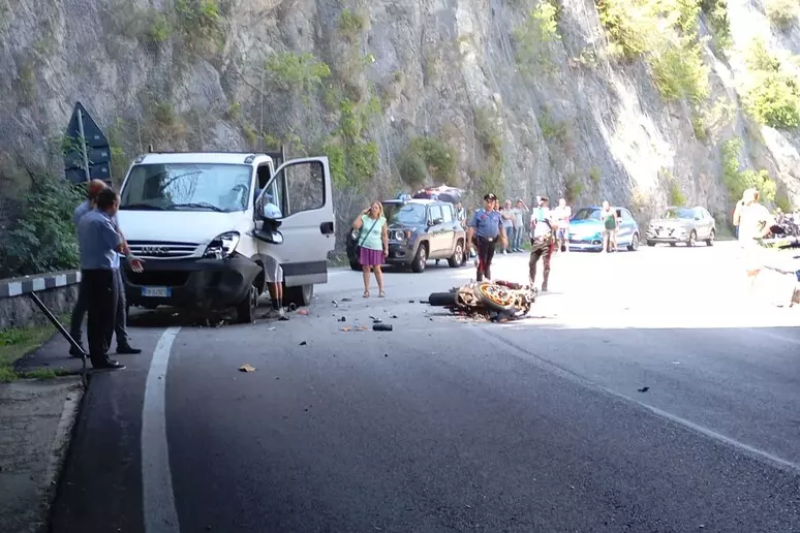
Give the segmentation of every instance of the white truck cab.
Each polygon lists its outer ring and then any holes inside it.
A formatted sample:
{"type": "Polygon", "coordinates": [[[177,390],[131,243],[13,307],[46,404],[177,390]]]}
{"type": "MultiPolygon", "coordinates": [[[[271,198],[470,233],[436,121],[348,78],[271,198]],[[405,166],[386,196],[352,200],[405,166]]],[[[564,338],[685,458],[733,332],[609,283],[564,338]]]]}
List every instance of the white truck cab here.
{"type": "Polygon", "coordinates": [[[253,321],[257,299],[266,289],[265,258],[272,255],[284,270],[284,304],[310,305],[314,284],[327,283],[327,256],[335,248],[335,234],[331,176],[327,157],[302,158],[284,162],[282,153],[149,153],[137,157],[129,170],[122,187],[118,221],[133,254],[144,259],[144,272],[135,273],[123,262],[126,298],[129,305],[153,308],[162,305],[181,308],[224,309],[235,307],[239,322],[253,321]],[[277,206],[282,216],[277,222],[263,216],[267,200],[277,206]]]}

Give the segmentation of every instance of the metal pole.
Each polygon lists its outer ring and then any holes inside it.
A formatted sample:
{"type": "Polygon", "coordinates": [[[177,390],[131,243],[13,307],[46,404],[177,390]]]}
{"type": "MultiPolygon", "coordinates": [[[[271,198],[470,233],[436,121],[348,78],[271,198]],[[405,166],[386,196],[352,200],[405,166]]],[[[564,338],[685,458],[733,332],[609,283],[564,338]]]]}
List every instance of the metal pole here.
{"type": "Polygon", "coordinates": [[[84,126],[82,112],[79,108],[77,113],[78,119],[79,131],[81,139],[83,159],[86,181],[90,181],[90,172],[89,167],[88,152],[86,143],[86,139],[84,131],[84,126]]]}
{"type": "Polygon", "coordinates": [[[30,292],[28,295],[59,331],[64,338],[68,341],[70,345],[81,353],[82,365],[81,380],[84,387],[87,385],[86,379],[87,367],[87,354],[80,345],[76,342],[53,314],[43,303],[35,292],[30,292]]]}

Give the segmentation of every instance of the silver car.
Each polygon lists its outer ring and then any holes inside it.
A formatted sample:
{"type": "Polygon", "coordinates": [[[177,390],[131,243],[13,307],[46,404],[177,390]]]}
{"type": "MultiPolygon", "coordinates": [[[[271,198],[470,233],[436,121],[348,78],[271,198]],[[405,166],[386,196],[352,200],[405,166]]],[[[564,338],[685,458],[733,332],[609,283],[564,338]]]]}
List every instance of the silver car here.
{"type": "Polygon", "coordinates": [[[670,207],[666,209],[661,217],[653,219],[649,222],[646,238],[647,245],[652,247],[659,243],[669,243],[672,247],[679,243],[683,243],[690,247],[695,245],[699,241],[704,241],[709,246],[713,245],[716,233],[716,221],[706,209],[698,206],[693,208],[675,207],[670,207]]]}

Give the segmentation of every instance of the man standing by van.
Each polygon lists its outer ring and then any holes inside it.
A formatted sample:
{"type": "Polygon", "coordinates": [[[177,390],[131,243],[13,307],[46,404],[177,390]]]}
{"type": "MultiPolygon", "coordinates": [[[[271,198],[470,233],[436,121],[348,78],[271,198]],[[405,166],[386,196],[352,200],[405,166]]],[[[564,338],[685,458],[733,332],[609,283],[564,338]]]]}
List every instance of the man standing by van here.
{"type": "Polygon", "coordinates": [[[503,224],[502,215],[496,210],[497,198],[493,193],[489,193],[484,196],[484,208],[476,211],[468,224],[467,241],[470,248],[477,247],[478,259],[476,281],[491,280],[491,265],[498,237],[500,238],[504,249],[509,245],[503,224]],[[476,240],[473,244],[473,235],[476,240]]]}
{"type": "MultiPolygon", "coordinates": [[[[265,274],[271,301],[272,309],[270,314],[272,318],[276,317],[281,321],[287,321],[288,317],[285,313],[282,303],[283,293],[283,271],[277,259],[268,253],[266,256],[265,274]]],[[[279,207],[274,201],[274,196],[266,192],[265,197],[267,201],[264,207],[264,216],[272,219],[277,220],[282,218],[282,213],[279,207]]]]}

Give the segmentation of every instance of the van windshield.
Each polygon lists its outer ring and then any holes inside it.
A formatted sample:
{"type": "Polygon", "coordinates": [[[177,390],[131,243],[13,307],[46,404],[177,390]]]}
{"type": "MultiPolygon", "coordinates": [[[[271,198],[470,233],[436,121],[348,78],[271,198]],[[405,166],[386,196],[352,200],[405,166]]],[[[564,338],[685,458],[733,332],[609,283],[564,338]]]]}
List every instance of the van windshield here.
{"type": "Polygon", "coordinates": [[[172,210],[230,212],[243,211],[247,208],[251,183],[252,169],[249,165],[176,163],[174,164],[141,164],[133,167],[122,191],[120,205],[120,210],[172,210]]]}

